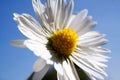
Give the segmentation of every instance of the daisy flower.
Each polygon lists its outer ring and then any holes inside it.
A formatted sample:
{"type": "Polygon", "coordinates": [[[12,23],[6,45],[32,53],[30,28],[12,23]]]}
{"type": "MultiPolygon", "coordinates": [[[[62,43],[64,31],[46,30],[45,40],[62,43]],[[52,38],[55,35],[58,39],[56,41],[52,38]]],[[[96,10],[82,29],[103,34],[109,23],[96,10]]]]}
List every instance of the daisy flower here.
{"type": "Polygon", "coordinates": [[[20,15],[21,14],[14,13],[14,19],[18,24],[18,29],[29,39],[23,40],[18,40],[12,41],[12,44],[18,47],[27,48],[31,50],[35,55],[39,57],[39,59],[35,62],[34,66],[34,70],[35,74],[33,76],[33,80],[41,80],[47,72],[49,69],[51,65],[53,65],[57,73],[57,79],[60,80],[79,80],[79,79],[75,66],[75,64],[81,69],[89,76],[91,80],[95,80],[98,79],[103,80],[105,75],[106,76],[107,76],[106,72],[104,70],[104,68],[108,66],[103,63],[108,61],[108,57],[102,54],[107,53],[111,52],[110,51],[106,49],[102,48],[102,45],[106,44],[108,40],[104,39],[105,35],[98,32],[92,30],[96,24],[96,22],[92,20],[92,16],[87,16],[88,12],[87,8],[81,11],[81,12],[77,14],[73,14],[73,12],[74,0],[46,0],[45,4],[42,3],[41,0],[32,0],[33,7],[36,14],[39,20],[39,22],[38,22],[31,16],[25,13],[20,15]]]}

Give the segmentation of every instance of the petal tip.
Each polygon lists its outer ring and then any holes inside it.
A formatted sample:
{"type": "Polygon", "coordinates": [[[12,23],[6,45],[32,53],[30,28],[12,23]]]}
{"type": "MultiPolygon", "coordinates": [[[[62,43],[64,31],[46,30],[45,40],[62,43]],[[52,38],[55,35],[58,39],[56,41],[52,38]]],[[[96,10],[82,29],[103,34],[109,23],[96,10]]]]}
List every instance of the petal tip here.
{"type": "Polygon", "coordinates": [[[83,11],[87,13],[88,13],[88,9],[84,9],[83,11]]]}
{"type": "Polygon", "coordinates": [[[17,13],[13,13],[14,17],[18,17],[20,15],[17,13]]]}

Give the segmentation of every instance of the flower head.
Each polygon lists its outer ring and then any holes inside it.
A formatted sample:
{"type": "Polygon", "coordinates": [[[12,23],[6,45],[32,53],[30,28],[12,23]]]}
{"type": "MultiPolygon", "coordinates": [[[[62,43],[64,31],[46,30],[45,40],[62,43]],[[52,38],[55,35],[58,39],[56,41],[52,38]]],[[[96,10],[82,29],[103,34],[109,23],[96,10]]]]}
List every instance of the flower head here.
{"type": "Polygon", "coordinates": [[[33,76],[33,80],[41,80],[47,72],[50,66],[50,65],[54,65],[54,67],[57,72],[57,76],[58,80],[79,80],[79,78],[76,70],[74,66],[74,64],[75,64],[85,72],[92,80],[96,80],[96,78],[100,79],[104,79],[103,75],[104,76],[107,76],[106,71],[105,73],[104,69],[106,66],[103,62],[107,62],[108,57],[107,57],[102,54],[110,52],[109,50],[102,48],[102,45],[106,44],[107,40],[103,38],[106,36],[95,31],[91,31],[92,29],[96,24],[96,22],[92,21],[92,17],[91,16],[87,16],[88,12],[86,9],[82,10],[81,12],[77,14],[73,14],[73,10],[74,0],[68,0],[70,1],[62,0],[46,0],[45,5],[41,3],[41,0],[32,0],[33,8],[38,17],[39,21],[38,23],[31,15],[25,14],[20,15],[16,13],[14,13],[14,20],[18,23],[18,27],[21,32],[29,39],[25,40],[17,40],[12,42],[12,44],[16,46],[21,47],[27,48],[34,52],[35,56],[41,57],[35,62],[34,66],[34,70],[35,74],[33,76]]]}

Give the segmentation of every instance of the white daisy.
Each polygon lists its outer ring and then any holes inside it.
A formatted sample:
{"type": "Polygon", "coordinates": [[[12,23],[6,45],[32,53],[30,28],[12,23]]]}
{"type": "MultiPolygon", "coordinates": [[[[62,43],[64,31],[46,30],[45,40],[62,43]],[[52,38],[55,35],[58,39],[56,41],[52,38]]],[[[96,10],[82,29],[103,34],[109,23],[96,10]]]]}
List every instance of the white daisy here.
{"type": "Polygon", "coordinates": [[[18,27],[21,32],[29,39],[25,40],[18,40],[12,41],[12,44],[18,47],[28,48],[29,49],[34,52],[35,56],[41,57],[35,62],[34,66],[34,70],[35,74],[33,76],[33,80],[41,80],[47,72],[50,67],[50,65],[54,65],[54,67],[57,72],[57,79],[60,80],[79,80],[79,78],[76,70],[74,64],[75,64],[85,72],[92,80],[101,79],[103,80],[105,75],[106,77],[107,75],[104,69],[107,66],[103,63],[107,61],[108,57],[107,57],[102,54],[106,53],[110,52],[110,51],[101,47],[103,45],[108,42],[105,38],[104,40],[105,35],[91,30],[96,24],[96,22],[92,21],[92,17],[91,16],[87,16],[88,12],[86,9],[77,14],[73,14],[72,15],[73,11],[74,0],[68,0],[70,1],[64,0],[46,0],[45,5],[41,3],[41,0],[32,0],[33,8],[39,19],[39,23],[31,16],[27,14],[24,14],[20,15],[16,13],[14,13],[14,20],[18,23],[18,27]]]}

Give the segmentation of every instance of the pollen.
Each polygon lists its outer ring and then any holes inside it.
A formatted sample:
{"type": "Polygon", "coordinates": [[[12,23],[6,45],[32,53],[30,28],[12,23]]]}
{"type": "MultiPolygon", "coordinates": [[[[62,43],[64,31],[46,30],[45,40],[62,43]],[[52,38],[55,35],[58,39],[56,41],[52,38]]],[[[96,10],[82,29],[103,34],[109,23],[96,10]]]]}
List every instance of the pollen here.
{"type": "Polygon", "coordinates": [[[75,50],[78,37],[77,33],[71,28],[66,28],[59,30],[53,33],[49,40],[50,46],[50,48],[51,46],[53,50],[57,53],[61,55],[69,56],[74,50],[75,50]]]}

